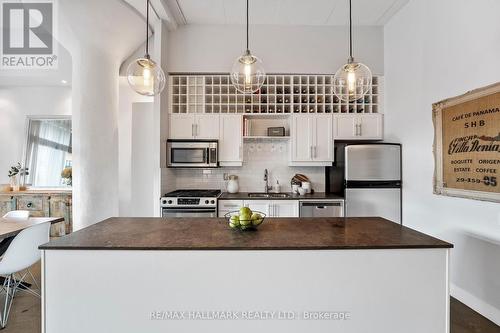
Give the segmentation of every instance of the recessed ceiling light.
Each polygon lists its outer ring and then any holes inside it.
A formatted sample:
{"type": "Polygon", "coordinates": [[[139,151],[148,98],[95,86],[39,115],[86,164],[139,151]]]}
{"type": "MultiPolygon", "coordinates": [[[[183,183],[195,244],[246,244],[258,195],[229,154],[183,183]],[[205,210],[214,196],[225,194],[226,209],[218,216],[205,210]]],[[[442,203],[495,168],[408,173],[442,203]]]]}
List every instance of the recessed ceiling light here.
{"type": "Polygon", "coordinates": [[[63,84],[67,84],[68,82],[65,80],[61,80],[62,85],[63,84]]]}

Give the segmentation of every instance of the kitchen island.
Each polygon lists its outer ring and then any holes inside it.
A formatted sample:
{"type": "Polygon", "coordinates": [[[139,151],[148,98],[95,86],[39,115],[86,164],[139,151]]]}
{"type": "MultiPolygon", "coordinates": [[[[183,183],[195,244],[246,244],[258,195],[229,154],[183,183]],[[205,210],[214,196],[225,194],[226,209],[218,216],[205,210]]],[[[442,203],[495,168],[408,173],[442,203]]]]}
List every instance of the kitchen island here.
{"type": "Polygon", "coordinates": [[[42,246],[43,310],[43,333],[123,332],[301,332],[442,333],[449,332],[449,301],[448,266],[451,244],[380,218],[287,218],[267,219],[254,233],[231,230],[223,219],[112,218],[58,239],[42,246]]]}

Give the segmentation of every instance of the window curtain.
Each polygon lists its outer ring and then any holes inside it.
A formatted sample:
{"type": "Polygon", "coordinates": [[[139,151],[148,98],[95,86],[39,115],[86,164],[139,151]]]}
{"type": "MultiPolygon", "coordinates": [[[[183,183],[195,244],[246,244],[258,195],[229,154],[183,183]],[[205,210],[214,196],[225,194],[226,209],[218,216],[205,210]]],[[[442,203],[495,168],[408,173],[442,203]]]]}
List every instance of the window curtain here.
{"type": "Polygon", "coordinates": [[[61,171],[66,167],[71,165],[71,120],[35,120],[30,122],[29,133],[29,143],[27,151],[29,160],[30,174],[28,182],[35,187],[41,187],[62,186],[61,171]]]}

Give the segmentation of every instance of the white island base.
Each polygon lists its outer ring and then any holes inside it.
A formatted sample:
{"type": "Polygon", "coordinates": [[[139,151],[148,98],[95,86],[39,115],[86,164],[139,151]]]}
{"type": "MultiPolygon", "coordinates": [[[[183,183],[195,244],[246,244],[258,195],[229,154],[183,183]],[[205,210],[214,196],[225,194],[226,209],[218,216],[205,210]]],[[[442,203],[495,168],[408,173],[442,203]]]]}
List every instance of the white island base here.
{"type": "Polygon", "coordinates": [[[205,333],[305,333],[449,333],[448,247],[423,249],[293,250],[89,250],[43,250],[43,310],[42,329],[44,333],[205,333]]]}

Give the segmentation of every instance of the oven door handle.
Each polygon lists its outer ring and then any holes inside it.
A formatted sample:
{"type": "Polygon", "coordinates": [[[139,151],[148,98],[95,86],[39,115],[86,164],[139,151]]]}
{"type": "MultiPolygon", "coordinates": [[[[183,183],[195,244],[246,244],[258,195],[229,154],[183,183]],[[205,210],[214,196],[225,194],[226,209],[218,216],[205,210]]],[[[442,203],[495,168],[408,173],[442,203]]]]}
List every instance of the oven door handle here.
{"type": "Polygon", "coordinates": [[[214,208],[199,209],[195,208],[169,208],[163,207],[163,211],[167,212],[176,213],[211,213],[216,212],[216,209],[214,208]]]}

